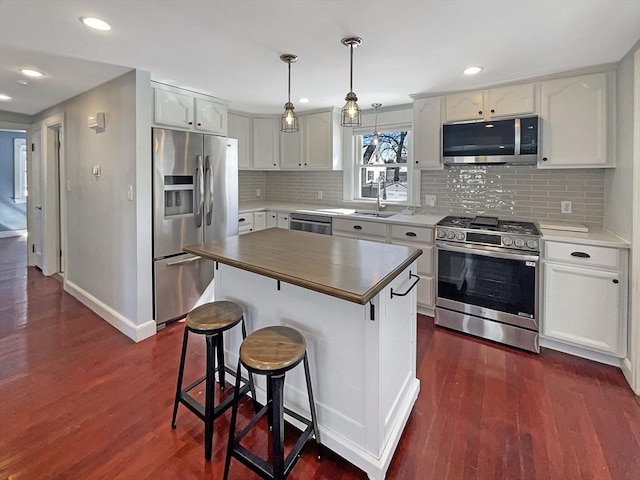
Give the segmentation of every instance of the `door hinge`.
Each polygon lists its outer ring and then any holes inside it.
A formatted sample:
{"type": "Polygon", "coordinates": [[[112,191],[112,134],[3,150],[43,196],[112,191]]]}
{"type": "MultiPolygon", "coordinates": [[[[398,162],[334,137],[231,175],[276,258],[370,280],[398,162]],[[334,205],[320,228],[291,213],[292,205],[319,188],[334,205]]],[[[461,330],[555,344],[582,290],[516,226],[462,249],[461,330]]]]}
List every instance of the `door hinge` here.
{"type": "Polygon", "coordinates": [[[32,244],[32,253],[35,253],[35,244],[32,244]]]}
{"type": "Polygon", "coordinates": [[[33,142],[31,145],[31,151],[34,152],[35,150],[35,146],[33,142]]]}

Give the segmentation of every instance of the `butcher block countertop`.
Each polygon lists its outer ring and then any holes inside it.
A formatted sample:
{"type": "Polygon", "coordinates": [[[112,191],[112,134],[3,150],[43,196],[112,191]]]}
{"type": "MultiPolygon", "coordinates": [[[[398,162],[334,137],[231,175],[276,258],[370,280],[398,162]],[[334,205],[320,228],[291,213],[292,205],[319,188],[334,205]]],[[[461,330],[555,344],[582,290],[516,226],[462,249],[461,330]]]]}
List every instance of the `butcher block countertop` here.
{"type": "Polygon", "coordinates": [[[423,253],[420,249],[410,247],[275,228],[188,246],[183,251],[228,265],[355,303],[366,304],[423,253]]]}

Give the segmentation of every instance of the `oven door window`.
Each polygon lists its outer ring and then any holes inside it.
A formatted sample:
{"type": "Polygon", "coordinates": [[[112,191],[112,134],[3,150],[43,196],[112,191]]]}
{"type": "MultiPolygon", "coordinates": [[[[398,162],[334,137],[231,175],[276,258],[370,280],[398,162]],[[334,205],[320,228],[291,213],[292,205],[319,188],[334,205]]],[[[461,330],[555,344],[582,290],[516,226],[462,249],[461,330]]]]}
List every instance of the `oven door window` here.
{"type": "Polygon", "coordinates": [[[438,297],[520,316],[534,318],[535,313],[536,269],[537,262],[528,262],[524,260],[506,259],[468,253],[455,252],[438,249],[438,297]]]}

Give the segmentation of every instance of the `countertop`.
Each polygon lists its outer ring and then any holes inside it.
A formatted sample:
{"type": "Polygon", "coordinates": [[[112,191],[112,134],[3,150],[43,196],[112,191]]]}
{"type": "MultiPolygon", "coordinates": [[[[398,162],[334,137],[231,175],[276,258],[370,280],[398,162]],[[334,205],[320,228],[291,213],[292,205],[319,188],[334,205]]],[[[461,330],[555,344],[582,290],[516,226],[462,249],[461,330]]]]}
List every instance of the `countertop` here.
{"type": "Polygon", "coordinates": [[[188,246],[183,251],[225,264],[359,304],[365,304],[373,298],[408,266],[422,254],[422,250],[410,247],[322,235],[276,228],[272,228],[252,233],[188,246]]]}
{"type": "MultiPolygon", "coordinates": [[[[294,212],[318,214],[331,216],[335,218],[348,218],[374,222],[413,226],[434,227],[445,215],[423,214],[407,215],[396,213],[388,217],[381,217],[361,216],[351,214],[357,209],[352,209],[315,205],[294,204],[290,203],[253,202],[240,205],[240,212],[244,213],[269,210],[279,212],[294,212]]],[[[559,241],[618,248],[630,248],[629,242],[605,230],[591,227],[587,233],[552,229],[541,229],[542,241],[559,241]]],[[[460,214],[470,216],[472,214],[460,214]]]]}

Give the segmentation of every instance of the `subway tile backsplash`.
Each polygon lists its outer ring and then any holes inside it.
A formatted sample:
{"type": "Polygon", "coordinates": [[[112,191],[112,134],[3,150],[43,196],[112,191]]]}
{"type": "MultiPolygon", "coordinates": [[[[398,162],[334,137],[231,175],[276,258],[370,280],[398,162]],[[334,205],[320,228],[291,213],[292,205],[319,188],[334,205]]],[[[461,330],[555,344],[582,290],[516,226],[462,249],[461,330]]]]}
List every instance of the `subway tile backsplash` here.
{"type": "MultiPolygon", "coordinates": [[[[424,213],[443,214],[457,213],[468,214],[485,213],[505,217],[537,220],[541,222],[579,222],[594,227],[602,227],[604,216],[604,169],[569,169],[547,170],[538,169],[534,166],[494,166],[471,165],[446,167],[440,171],[421,171],[421,202],[425,194],[436,195],[436,207],[423,207],[424,213]],[[562,214],[560,201],[572,201],[572,214],[562,214]]],[[[310,205],[343,206],[343,172],[282,172],[240,171],[239,180],[240,184],[239,197],[241,203],[258,200],[266,200],[276,202],[296,202],[310,205]],[[261,197],[256,197],[256,189],[261,189],[261,197]],[[322,191],[322,199],[318,199],[318,191],[322,191]]]]}

